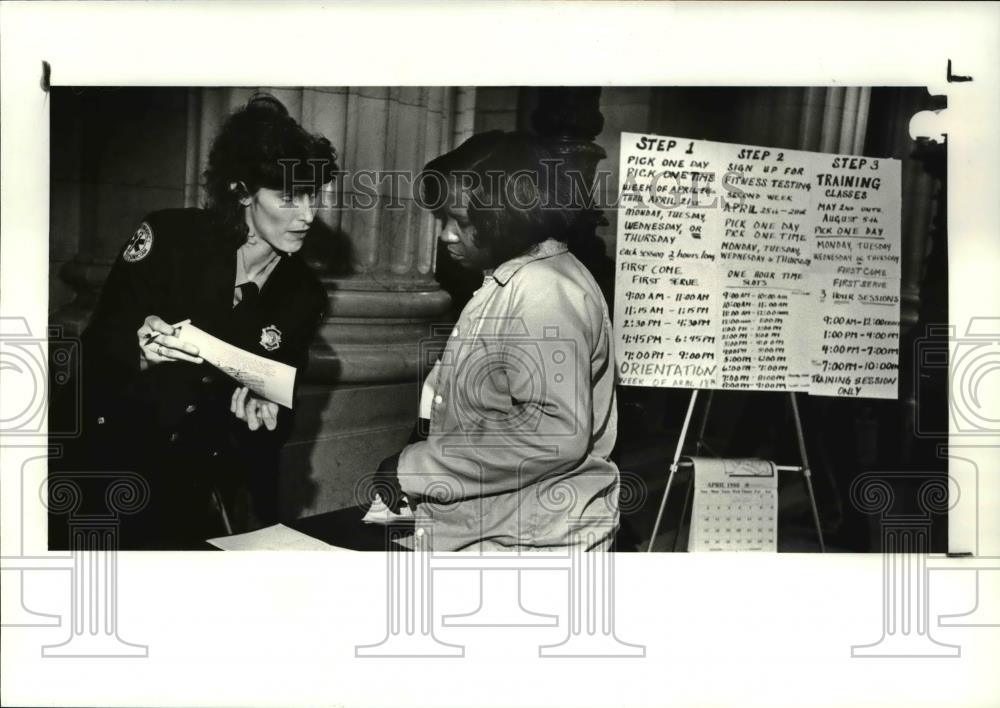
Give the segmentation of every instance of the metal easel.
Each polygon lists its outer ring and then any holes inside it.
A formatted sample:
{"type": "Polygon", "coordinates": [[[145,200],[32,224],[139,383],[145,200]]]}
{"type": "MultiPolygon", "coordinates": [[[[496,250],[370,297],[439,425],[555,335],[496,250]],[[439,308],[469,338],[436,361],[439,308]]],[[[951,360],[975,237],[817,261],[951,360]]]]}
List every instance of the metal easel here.
{"type": "MultiPolygon", "coordinates": [[[[797,471],[802,473],[805,480],[821,553],[825,553],[825,546],[812,484],[803,431],[795,392],[788,392],[789,399],[794,421],[802,466],[776,466],[777,471],[797,471]]],[[[651,553],[659,529],[675,474],[682,464],[681,455],[693,414],[699,390],[695,389],[692,393],[672,462],[669,469],[669,474],[647,550],[651,553]]],[[[696,454],[700,454],[703,448],[715,454],[704,441],[704,437],[714,391],[708,390],[708,398],[701,419],[696,447],[696,454]]],[[[685,466],[692,466],[692,476],[687,489],[681,514],[679,528],[687,512],[688,501],[693,483],[693,463],[688,462],[685,466]]],[[[675,550],[680,533],[678,527],[678,533],[675,537],[673,549],[675,550]]]]}

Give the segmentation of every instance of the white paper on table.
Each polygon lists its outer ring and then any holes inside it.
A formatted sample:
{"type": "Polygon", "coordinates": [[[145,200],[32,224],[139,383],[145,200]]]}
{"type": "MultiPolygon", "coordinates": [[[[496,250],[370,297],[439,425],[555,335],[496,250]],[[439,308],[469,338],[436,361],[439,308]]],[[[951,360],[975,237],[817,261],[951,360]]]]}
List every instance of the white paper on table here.
{"type": "Polygon", "coordinates": [[[409,507],[406,497],[404,495],[399,514],[392,512],[378,494],[376,497],[368,511],[362,519],[363,522],[369,524],[373,523],[384,524],[396,523],[402,520],[410,520],[414,518],[413,513],[409,507]]]}
{"type": "Polygon", "coordinates": [[[236,347],[210,334],[190,323],[183,323],[176,326],[175,336],[183,342],[192,344],[197,347],[202,358],[232,377],[255,394],[291,409],[293,405],[293,396],[296,368],[283,363],[271,360],[236,347]]]}
{"type": "Polygon", "coordinates": [[[321,551],[352,551],[348,549],[332,545],[281,524],[279,524],[251,532],[216,538],[207,541],[221,550],[232,551],[256,550],[321,551]]]}

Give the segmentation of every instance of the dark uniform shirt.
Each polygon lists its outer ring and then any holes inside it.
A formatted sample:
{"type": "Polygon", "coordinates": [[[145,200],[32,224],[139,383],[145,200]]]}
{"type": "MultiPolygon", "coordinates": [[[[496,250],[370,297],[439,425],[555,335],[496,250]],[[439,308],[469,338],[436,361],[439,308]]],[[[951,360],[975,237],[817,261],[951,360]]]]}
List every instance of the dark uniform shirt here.
{"type": "Polygon", "coordinates": [[[192,324],[246,351],[297,367],[299,381],[308,359],[308,348],[326,306],[325,291],[312,271],[296,255],[282,256],[256,298],[233,309],[237,251],[206,210],[177,209],[150,213],[123,249],[109,274],[93,317],[82,338],[84,458],[104,469],[135,469],[145,476],[151,484],[150,509],[143,512],[144,523],[123,526],[125,547],[186,547],[223,530],[217,509],[209,511],[211,491],[245,488],[252,499],[255,519],[264,524],[276,521],[277,455],[290,427],[291,411],[280,408],[277,431],[251,430],[229,410],[236,382],[208,363],[169,362],[153,365],[141,372],[137,331],[151,314],[171,324],[190,318],[192,324]]]}

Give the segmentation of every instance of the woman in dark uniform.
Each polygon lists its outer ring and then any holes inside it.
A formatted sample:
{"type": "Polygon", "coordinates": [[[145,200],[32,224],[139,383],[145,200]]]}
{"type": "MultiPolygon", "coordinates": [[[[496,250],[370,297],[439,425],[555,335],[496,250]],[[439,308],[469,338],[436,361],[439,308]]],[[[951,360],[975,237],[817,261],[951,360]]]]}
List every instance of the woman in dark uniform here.
{"type": "Polygon", "coordinates": [[[198,356],[198,349],[175,338],[174,324],[184,320],[244,350],[297,367],[299,380],[308,358],[308,348],[326,306],[325,290],[297,254],[314,218],[321,192],[336,173],[335,152],[327,139],[307,133],[275,98],[260,94],[228,118],[211,149],[206,174],[208,208],[163,210],[148,215],[125,245],[109,275],[96,310],[82,340],[84,407],[84,458],[94,469],[139,471],[150,484],[150,505],[132,519],[122,518],[121,548],[198,548],[208,536],[225,534],[234,508],[243,509],[233,530],[277,522],[277,470],[279,450],[290,426],[290,411],[252,394],[198,356]]]}

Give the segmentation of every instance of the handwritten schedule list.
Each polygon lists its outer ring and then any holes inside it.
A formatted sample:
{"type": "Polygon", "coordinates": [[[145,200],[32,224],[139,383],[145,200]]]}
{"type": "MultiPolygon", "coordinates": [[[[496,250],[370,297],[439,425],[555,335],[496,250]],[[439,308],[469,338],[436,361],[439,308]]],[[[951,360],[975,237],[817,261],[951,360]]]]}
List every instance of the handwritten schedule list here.
{"type": "Polygon", "coordinates": [[[810,392],[814,394],[895,398],[898,383],[899,257],[899,162],[626,133],[622,139],[615,315],[619,382],[628,385],[810,392]]]}

